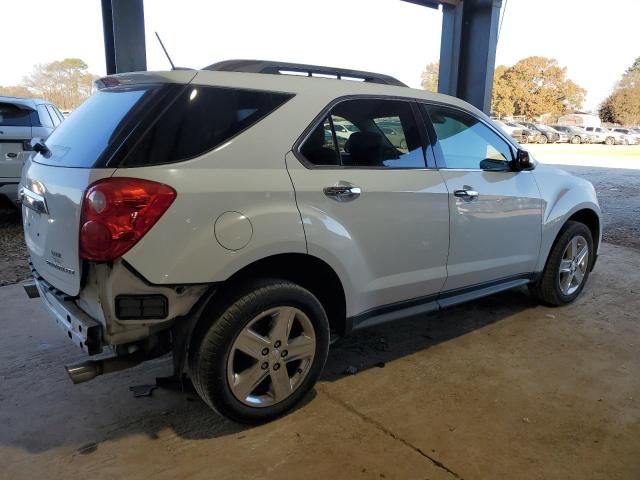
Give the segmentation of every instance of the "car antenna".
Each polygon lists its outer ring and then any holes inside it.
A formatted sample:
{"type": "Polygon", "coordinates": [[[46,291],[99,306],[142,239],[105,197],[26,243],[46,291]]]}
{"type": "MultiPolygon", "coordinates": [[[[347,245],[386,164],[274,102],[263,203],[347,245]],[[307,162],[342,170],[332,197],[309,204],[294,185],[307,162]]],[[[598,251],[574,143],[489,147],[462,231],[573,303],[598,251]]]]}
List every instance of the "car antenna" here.
{"type": "Polygon", "coordinates": [[[170,64],[171,64],[172,70],[176,70],[176,68],[169,55],[159,35],[156,30],[156,32],[154,32],[166,56],[170,64]]]}

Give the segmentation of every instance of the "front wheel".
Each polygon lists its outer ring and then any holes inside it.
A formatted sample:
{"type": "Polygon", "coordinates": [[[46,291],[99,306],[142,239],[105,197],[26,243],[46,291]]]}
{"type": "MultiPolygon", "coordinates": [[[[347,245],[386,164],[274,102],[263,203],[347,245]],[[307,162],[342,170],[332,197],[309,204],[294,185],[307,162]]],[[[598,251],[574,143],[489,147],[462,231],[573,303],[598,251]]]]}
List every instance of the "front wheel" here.
{"type": "Polygon", "coordinates": [[[193,345],[189,360],[189,372],[196,390],[205,402],[220,414],[237,422],[255,424],[270,421],[292,410],[314,386],[326,361],[330,337],[328,321],[324,308],[313,294],[295,283],[276,279],[261,279],[249,285],[238,294],[205,311],[202,325],[196,330],[198,341],[193,345]]]}
{"type": "Polygon", "coordinates": [[[607,137],[605,140],[605,144],[609,146],[612,145],[614,145],[615,141],[613,137],[607,137]]]}
{"type": "Polygon", "coordinates": [[[581,292],[585,285],[589,275],[595,252],[591,232],[587,226],[579,222],[569,221],[563,228],[547,259],[547,263],[540,279],[534,284],[529,285],[533,295],[543,303],[552,306],[560,306],[573,302],[581,292]]]}
{"type": "Polygon", "coordinates": [[[542,144],[546,144],[548,141],[548,139],[546,135],[541,135],[539,139],[539,143],[542,144]]]}
{"type": "Polygon", "coordinates": [[[574,144],[580,144],[581,142],[581,138],[577,135],[571,138],[571,143],[574,144]]]}

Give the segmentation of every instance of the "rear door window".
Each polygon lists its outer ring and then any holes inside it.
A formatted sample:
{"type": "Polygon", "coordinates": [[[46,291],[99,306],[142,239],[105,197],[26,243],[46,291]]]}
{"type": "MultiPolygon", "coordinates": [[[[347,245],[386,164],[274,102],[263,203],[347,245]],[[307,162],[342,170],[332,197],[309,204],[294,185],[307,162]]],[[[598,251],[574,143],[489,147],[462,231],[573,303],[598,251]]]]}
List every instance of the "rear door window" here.
{"type": "Polygon", "coordinates": [[[315,165],[334,166],[337,159],[343,167],[395,169],[393,168],[426,168],[423,144],[411,103],[407,101],[363,98],[343,101],[332,108],[328,117],[312,131],[301,147],[300,152],[306,160],[315,165]],[[333,127],[334,135],[327,134],[327,129],[333,127]],[[334,151],[340,153],[336,158],[334,151]]]}
{"type": "Polygon", "coordinates": [[[124,159],[123,166],[135,166],[165,164],[193,158],[213,149],[255,124],[292,97],[292,94],[195,85],[185,88],[124,159]]]}
{"type": "Polygon", "coordinates": [[[22,109],[11,103],[0,103],[0,126],[11,127],[31,127],[30,110],[22,109]]]}

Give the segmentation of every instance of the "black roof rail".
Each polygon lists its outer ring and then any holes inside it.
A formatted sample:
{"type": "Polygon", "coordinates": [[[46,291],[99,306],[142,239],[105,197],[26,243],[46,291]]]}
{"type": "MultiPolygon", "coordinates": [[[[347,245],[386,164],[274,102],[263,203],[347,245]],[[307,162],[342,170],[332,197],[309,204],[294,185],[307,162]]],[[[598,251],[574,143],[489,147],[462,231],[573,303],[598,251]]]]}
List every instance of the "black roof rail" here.
{"type": "Polygon", "coordinates": [[[223,61],[207,66],[202,70],[273,74],[305,74],[310,77],[316,74],[334,76],[338,79],[346,78],[351,79],[361,80],[365,82],[406,87],[407,85],[393,77],[387,75],[370,72],[314,65],[310,65],[284,62],[257,60],[250,60],[236,59],[223,61]]]}

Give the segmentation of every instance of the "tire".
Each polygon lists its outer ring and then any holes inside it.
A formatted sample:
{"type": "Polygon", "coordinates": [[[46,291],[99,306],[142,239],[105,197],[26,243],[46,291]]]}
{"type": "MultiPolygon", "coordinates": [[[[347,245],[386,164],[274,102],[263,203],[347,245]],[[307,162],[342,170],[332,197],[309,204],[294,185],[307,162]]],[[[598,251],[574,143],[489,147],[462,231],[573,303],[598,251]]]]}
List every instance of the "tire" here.
{"type": "Polygon", "coordinates": [[[572,145],[573,144],[579,144],[581,143],[581,139],[580,137],[576,135],[577,136],[572,137],[570,141],[572,145]]]}
{"type": "Polygon", "coordinates": [[[520,141],[519,143],[523,144],[527,144],[528,143],[528,139],[527,136],[523,136],[525,135],[521,136],[520,141]]]}
{"type": "Polygon", "coordinates": [[[278,418],[296,407],[313,387],[322,371],[328,354],[330,334],[326,312],[315,296],[300,286],[287,280],[263,278],[253,281],[240,291],[227,295],[205,309],[194,335],[189,354],[189,373],[196,390],[205,403],[223,416],[240,423],[259,424],[278,418]],[[290,334],[273,334],[277,329],[290,324],[290,334]],[[288,354],[287,347],[297,349],[295,353],[288,354]],[[300,348],[310,349],[313,344],[313,353],[300,348]],[[250,357],[244,350],[253,352],[250,357]],[[249,391],[246,395],[240,391],[249,391]]]}
{"type": "Polygon", "coordinates": [[[537,282],[529,285],[531,294],[542,303],[551,306],[561,306],[573,302],[581,293],[588,279],[593,262],[594,254],[593,238],[589,229],[585,224],[569,220],[563,227],[550,252],[543,273],[537,282]],[[579,254],[582,245],[588,249],[584,258],[584,263],[580,262],[569,266],[571,262],[566,259],[571,257],[571,244],[576,240],[577,248],[575,254],[579,254]],[[581,279],[574,285],[573,280],[566,281],[572,273],[566,269],[573,268],[575,272],[582,275],[581,279]],[[567,273],[561,273],[561,268],[567,273]],[[563,288],[567,285],[571,288],[563,288]]]}
{"type": "Polygon", "coordinates": [[[548,141],[548,139],[546,135],[541,135],[539,139],[539,144],[546,144],[548,141]]]}
{"type": "Polygon", "coordinates": [[[615,139],[612,137],[607,137],[604,143],[609,146],[615,144],[615,139]]]}

